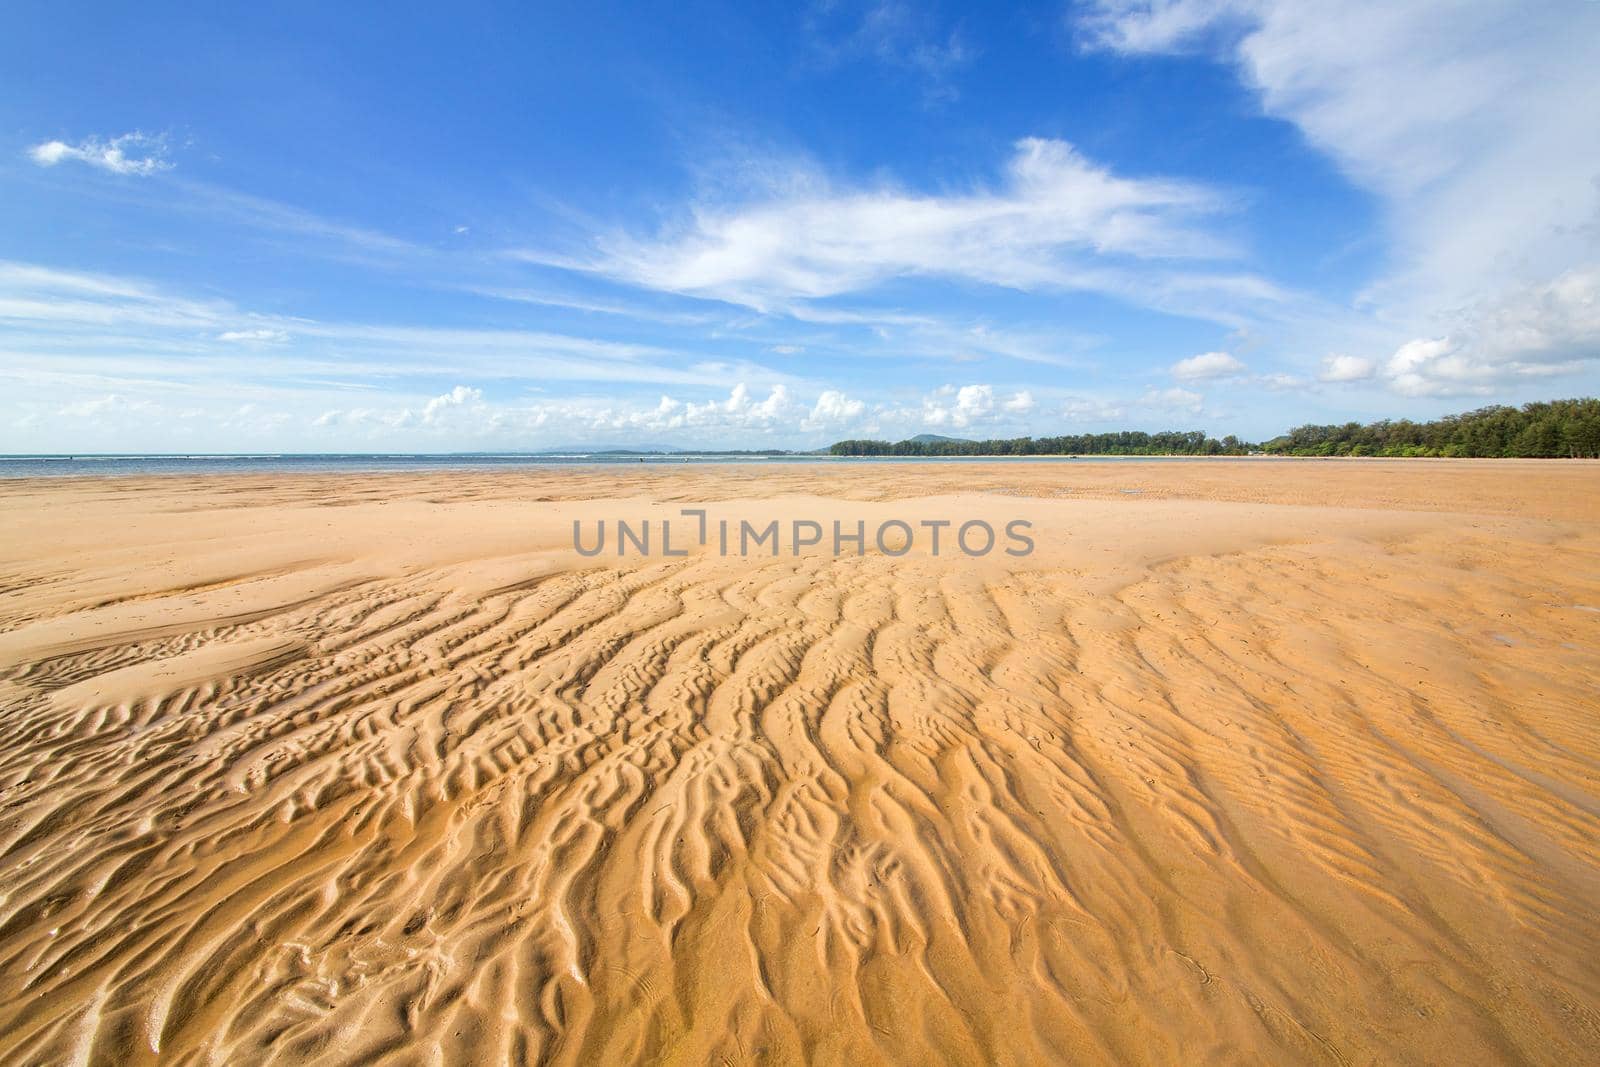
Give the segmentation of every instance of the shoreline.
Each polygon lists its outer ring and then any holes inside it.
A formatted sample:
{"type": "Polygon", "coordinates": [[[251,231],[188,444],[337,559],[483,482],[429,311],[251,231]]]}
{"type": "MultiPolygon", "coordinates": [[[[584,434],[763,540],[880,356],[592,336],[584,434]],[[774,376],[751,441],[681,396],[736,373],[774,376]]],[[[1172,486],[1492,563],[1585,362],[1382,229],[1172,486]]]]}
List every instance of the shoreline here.
{"type": "Polygon", "coordinates": [[[1111,462],[1062,463],[905,461],[886,463],[768,465],[745,463],[579,465],[370,471],[241,471],[0,478],[0,502],[45,499],[55,486],[64,492],[178,491],[187,497],[204,496],[210,486],[227,487],[231,494],[260,489],[266,501],[304,499],[323,494],[353,494],[353,499],[423,491],[438,500],[554,501],[652,495],[664,500],[724,499],[818,491],[848,499],[903,499],[940,492],[942,486],[974,492],[1061,499],[1156,499],[1295,504],[1381,510],[1398,508],[1467,514],[1532,515],[1569,520],[1600,521],[1600,461],[1505,459],[1346,459],[1336,463],[1242,463],[1235,459],[1184,457],[1184,463],[1130,457],[1111,462]]]}
{"type": "Polygon", "coordinates": [[[1405,464],[1474,465],[1600,466],[1600,459],[1533,457],[1384,457],[1261,455],[1247,456],[1074,454],[1064,455],[922,457],[918,456],[760,457],[650,457],[623,459],[551,459],[477,461],[447,457],[412,458],[399,456],[387,465],[363,466],[361,460],[380,460],[385,457],[253,456],[207,457],[169,456],[135,456],[64,460],[53,457],[0,457],[0,463],[173,463],[173,469],[48,472],[0,468],[0,484],[25,480],[89,478],[126,478],[168,476],[204,477],[276,473],[291,475],[373,475],[446,473],[460,471],[485,474],[570,470],[625,471],[644,466],[655,468],[712,468],[762,466],[914,466],[1055,464],[1061,462],[1126,464],[1215,463],[1232,465],[1284,463],[1401,465],[1405,464]],[[240,464],[232,469],[206,469],[202,464],[240,464]]]}

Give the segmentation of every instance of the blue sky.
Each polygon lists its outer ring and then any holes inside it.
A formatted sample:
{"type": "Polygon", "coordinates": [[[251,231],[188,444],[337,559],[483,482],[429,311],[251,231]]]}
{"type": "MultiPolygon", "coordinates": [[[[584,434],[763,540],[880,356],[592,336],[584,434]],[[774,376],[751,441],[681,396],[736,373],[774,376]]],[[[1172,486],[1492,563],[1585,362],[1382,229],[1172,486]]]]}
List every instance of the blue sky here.
{"type": "Polygon", "coordinates": [[[265,5],[218,14],[183,7],[11,3],[0,25],[0,451],[457,450],[612,445],[811,447],[849,436],[990,436],[1177,427],[1261,439],[1300,422],[1412,416],[1600,390],[1600,3],[1554,0],[1545,5],[1207,0],[974,6],[840,2],[752,9],[752,5],[265,5]]]}

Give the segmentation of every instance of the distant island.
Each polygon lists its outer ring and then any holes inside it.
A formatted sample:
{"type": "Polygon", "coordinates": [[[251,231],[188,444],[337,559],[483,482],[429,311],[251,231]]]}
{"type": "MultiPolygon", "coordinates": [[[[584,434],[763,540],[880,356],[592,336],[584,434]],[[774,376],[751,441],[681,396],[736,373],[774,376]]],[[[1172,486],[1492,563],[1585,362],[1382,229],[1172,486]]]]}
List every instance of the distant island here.
{"type": "Polygon", "coordinates": [[[1078,455],[1148,456],[1163,455],[1232,456],[1247,455],[1502,458],[1600,458],[1600,399],[1584,398],[1531,403],[1518,407],[1496,405],[1423,423],[1404,420],[1301,426],[1261,444],[1247,443],[1230,434],[1218,440],[1201,431],[1123,431],[1050,437],[972,440],[923,434],[902,441],[844,440],[827,449],[834,456],[1022,456],[1078,455]]]}
{"type": "Polygon", "coordinates": [[[675,449],[668,448],[650,449],[606,448],[595,450],[565,449],[557,451],[545,450],[529,454],[550,456],[569,455],[580,455],[596,457],[657,457],[661,456],[686,457],[776,457],[826,454],[825,450],[799,451],[778,448],[758,449],[675,449]]]}

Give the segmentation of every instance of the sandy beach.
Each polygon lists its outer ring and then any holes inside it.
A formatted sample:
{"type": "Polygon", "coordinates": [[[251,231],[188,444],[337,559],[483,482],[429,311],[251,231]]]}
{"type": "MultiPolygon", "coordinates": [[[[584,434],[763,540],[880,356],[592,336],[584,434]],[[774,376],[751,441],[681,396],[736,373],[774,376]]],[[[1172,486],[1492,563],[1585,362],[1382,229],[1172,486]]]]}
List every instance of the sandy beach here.
{"type": "Polygon", "coordinates": [[[14,480],[0,488],[0,1063],[61,1063],[1514,1063],[1577,1064],[1600,1055],[1600,463],[1576,461],[1193,462],[655,465],[461,473],[14,480]],[[685,508],[754,523],[1028,523],[1030,554],[863,548],[721,554],[714,537],[680,555],[573,551],[573,523],[669,521],[686,534],[685,508]]]}

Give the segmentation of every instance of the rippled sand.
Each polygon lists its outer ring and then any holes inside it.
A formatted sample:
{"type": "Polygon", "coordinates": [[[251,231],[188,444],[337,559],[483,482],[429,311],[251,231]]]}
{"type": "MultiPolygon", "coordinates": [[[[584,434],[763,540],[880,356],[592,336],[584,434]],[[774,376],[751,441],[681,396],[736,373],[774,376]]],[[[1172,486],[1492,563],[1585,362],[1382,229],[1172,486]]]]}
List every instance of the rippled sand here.
{"type": "Polygon", "coordinates": [[[1568,463],[1250,463],[865,465],[27,482],[0,484],[0,1062],[213,1063],[1585,1063],[1600,1052],[1600,464],[1568,463]],[[579,558],[569,550],[573,519],[668,517],[697,504],[719,517],[1030,519],[1039,548],[1032,557],[579,558]]]}

